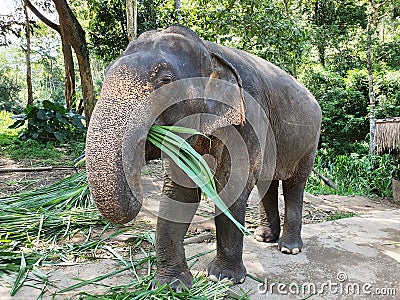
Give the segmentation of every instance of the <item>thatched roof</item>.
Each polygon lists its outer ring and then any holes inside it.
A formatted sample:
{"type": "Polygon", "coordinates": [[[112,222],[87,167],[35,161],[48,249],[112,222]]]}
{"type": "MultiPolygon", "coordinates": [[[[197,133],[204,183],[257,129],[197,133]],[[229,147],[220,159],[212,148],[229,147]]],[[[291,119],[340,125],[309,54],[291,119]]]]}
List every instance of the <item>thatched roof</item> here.
{"type": "Polygon", "coordinates": [[[395,150],[400,150],[400,116],[395,118],[385,119],[380,119],[376,121],[375,143],[378,154],[393,152],[395,150]]]}

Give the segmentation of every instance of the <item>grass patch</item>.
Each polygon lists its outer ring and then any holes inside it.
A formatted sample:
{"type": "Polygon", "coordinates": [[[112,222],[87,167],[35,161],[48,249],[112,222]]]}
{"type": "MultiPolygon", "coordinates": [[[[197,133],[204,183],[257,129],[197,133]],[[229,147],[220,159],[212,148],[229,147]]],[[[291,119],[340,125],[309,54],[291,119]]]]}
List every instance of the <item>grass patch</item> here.
{"type": "Polygon", "coordinates": [[[351,218],[352,217],[357,216],[357,214],[352,212],[337,212],[334,214],[329,216],[326,220],[327,221],[331,221],[343,219],[347,218],[351,218]]]}
{"type": "MultiPolygon", "coordinates": [[[[195,274],[193,288],[187,291],[175,292],[167,285],[160,285],[157,289],[151,290],[150,286],[154,276],[154,267],[156,259],[154,246],[155,240],[154,235],[147,232],[135,233],[136,239],[132,242],[117,242],[114,238],[135,228],[131,225],[117,228],[113,228],[99,213],[92,202],[88,191],[85,179],[85,173],[81,172],[52,185],[33,192],[22,193],[0,199],[0,283],[10,286],[11,295],[17,294],[20,288],[25,285],[32,286],[33,281],[35,287],[41,289],[42,294],[47,291],[46,287],[52,284],[53,297],[62,298],[65,293],[73,291],[81,299],[250,299],[244,292],[239,294],[231,290],[231,284],[227,281],[223,281],[216,284],[212,282],[203,274],[195,274]],[[76,278],[77,283],[62,289],[57,289],[57,283],[50,281],[51,277],[41,271],[40,267],[75,262],[77,258],[83,259],[101,256],[101,252],[110,254],[120,262],[122,266],[114,271],[91,279],[76,278]],[[105,285],[102,280],[113,277],[118,278],[123,271],[130,271],[133,280],[124,285],[110,286],[105,285]],[[87,236],[83,242],[72,242],[67,238],[78,231],[87,236]],[[93,292],[93,286],[107,287],[108,292],[99,295],[84,290],[88,285],[93,292]],[[93,235],[94,228],[102,229],[99,235],[93,235]]],[[[196,259],[200,254],[193,258],[188,258],[188,262],[196,259]]]]}
{"type": "Polygon", "coordinates": [[[246,293],[237,293],[231,290],[231,284],[227,281],[223,281],[216,283],[211,282],[205,274],[196,274],[194,277],[193,287],[189,290],[178,292],[174,292],[166,284],[160,285],[154,290],[150,290],[152,276],[147,276],[138,281],[134,281],[126,285],[113,287],[111,292],[101,295],[84,292],[79,294],[85,299],[160,299],[164,299],[168,300],[173,299],[196,299],[200,300],[205,299],[227,300],[232,299],[251,299],[246,293]]]}

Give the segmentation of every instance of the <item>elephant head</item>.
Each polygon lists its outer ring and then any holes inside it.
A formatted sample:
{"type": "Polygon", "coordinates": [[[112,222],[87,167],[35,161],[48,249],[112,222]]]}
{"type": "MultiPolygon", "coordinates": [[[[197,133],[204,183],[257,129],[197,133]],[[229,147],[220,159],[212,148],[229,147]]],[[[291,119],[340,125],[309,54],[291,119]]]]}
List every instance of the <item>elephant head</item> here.
{"type": "Polygon", "coordinates": [[[152,124],[172,125],[187,115],[208,112],[218,115],[229,124],[240,125],[244,123],[244,108],[240,76],[234,67],[220,55],[209,51],[206,44],[198,38],[196,34],[187,28],[175,26],[162,31],[153,31],[142,34],[138,39],[130,43],[125,52],[108,68],[99,99],[96,105],[88,128],[86,149],[88,181],[91,192],[100,211],[106,218],[115,223],[127,223],[139,213],[142,201],[142,186],[140,176],[141,169],[145,162],[146,155],[150,157],[151,147],[146,146],[146,136],[152,124]],[[218,88],[215,77],[232,83],[237,87],[236,92],[231,91],[229,105],[220,105],[216,102],[203,100],[204,90],[218,88]],[[182,92],[187,100],[184,106],[176,101],[177,93],[182,99],[182,92]]]}

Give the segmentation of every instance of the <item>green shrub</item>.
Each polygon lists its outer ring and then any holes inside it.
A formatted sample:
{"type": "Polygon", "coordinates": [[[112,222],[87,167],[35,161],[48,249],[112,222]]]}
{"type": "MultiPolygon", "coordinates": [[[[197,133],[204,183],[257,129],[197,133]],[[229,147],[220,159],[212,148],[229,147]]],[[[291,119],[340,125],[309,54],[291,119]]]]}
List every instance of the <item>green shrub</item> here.
{"type": "Polygon", "coordinates": [[[395,157],[390,155],[376,156],[367,155],[363,156],[353,153],[349,155],[340,155],[333,157],[332,154],[325,150],[319,150],[314,166],[316,170],[333,180],[337,186],[337,190],[332,189],[323,184],[319,178],[314,174],[311,175],[308,181],[306,189],[309,193],[320,194],[359,195],[370,196],[374,195],[382,197],[392,197],[391,181],[395,174],[397,169],[397,163],[395,157]]]}
{"type": "Polygon", "coordinates": [[[10,78],[9,74],[7,74],[9,67],[2,66],[0,69],[0,111],[4,110],[15,113],[23,111],[22,110],[23,105],[18,97],[18,93],[21,91],[21,87],[15,80],[10,78]]]}
{"type": "Polygon", "coordinates": [[[349,218],[356,216],[357,216],[357,214],[352,212],[336,212],[335,214],[328,216],[327,221],[331,221],[338,220],[342,219],[349,218]]]}
{"type": "Polygon", "coordinates": [[[18,128],[24,126],[27,120],[27,126],[22,131],[19,138],[26,139],[30,139],[46,141],[51,140],[56,140],[61,142],[73,140],[83,140],[86,129],[82,122],[84,118],[70,109],[65,109],[63,106],[55,104],[50,101],[46,100],[42,102],[43,108],[34,105],[30,105],[25,109],[23,114],[11,117],[16,121],[9,128],[18,128]]]}
{"type": "Polygon", "coordinates": [[[360,145],[366,138],[369,131],[368,120],[368,99],[365,94],[368,93],[366,82],[366,74],[364,71],[354,70],[348,72],[347,77],[341,77],[338,73],[332,72],[321,67],[311,67],[303,76],[301,80],[316,98],[320,105],[322,110],[321,143],[323,148],[332,149],[336,155],[341,155],[354,152],[368,154],[368,148],[363,149],[360,145]]]}
{"type": "Polygon", "coordinates": [[[391,71],[383,74],[377,78],[378,92],[378,101],[376,109],[376,117],[379,118],[396,117],[400,116],[400,71],[391,71]]]}

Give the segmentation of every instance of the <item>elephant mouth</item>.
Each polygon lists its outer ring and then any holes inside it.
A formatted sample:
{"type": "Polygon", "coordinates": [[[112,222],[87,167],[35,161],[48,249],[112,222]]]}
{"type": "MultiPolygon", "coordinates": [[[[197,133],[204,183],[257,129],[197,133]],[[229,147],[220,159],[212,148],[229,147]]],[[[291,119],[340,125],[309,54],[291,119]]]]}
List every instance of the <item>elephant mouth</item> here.
{"type": "MultiPolygon", "coordinates": [[[[195,135],[191,136],[180,135],[185,138],[188,143],[193,147],[193,149],[201,155],[209,154],[211,147],[211,141],[212,135],[208,134],[204,134],[204,136],[195,135]]],[[[150,161],[158,159],[163,158],[163,154],[160,148],[157,147],[148,140],[146,138],[145,149],[145,159],[146,163],[150,161]]],[[[152,125],[160,125],[159,123],[155,123],[152,125]]],[[[163,126],[175,126],[167,124],[163,126]]],[[[186,127],[186,128],[193,129],[193,128],[186,127]]]]}
{"type": "Polygon", "coordinates": [[[148,162],[152,160],[158,159],[161,158],[161,150],[157,147],[147,140],[146,139],[145,150],[145,161],[148,162]]]}
{"type": "MultiPolygon", "coordinates": [[[[213,105],[205,93],[209,80],[202,78],[192,78],[168,84],[146,95],[139,95],[130,88],[123,86],[123,90],[116,94],[115,91],[121,88],[118,84],[119,73],[127,70],[115,68],[108,76],[104,83],[102,92],[95,108],[88,130],[86,147],[88,180],[93,197],[101,213],[113,223],[126,223],[133,219],[138,213],[142,204],[143,194],[142,183],[140,177],[141,171],[146,162],[162,157],[161,151],[147,141],[147,135],[152,125],[171,125],[192,128],[200,132],[211,132],[221,124],[215,122],[223,112],[224,107],[219,105],[213,105]],[[212,109],[213,119],[206,113],[212,109]]],[[[206,140],[194,135],[184,137],[201,155],[206,154],[210,146],[206,140]]]]}

